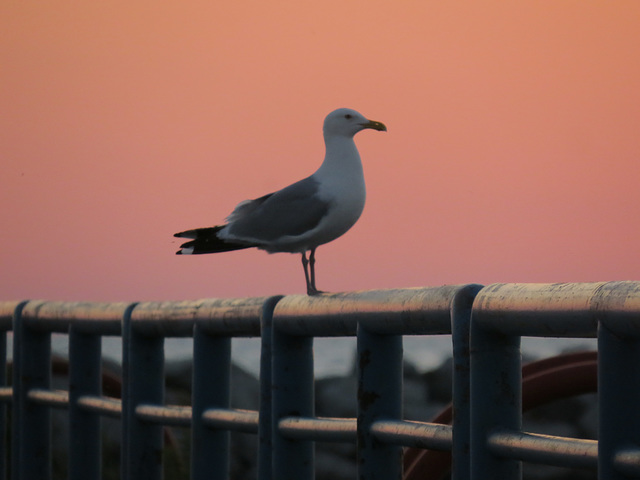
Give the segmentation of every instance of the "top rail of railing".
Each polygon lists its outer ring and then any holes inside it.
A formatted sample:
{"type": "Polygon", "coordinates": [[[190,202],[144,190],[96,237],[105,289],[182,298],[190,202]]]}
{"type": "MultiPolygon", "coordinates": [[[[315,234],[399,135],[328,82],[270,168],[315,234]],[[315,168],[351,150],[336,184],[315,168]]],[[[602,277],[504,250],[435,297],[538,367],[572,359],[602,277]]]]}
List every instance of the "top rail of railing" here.
{"type": "MultiPolygon", "coordinates": [[[[354,336],[358,322],[365,325],[370,331],[381,334],[430,334],[451,333],[450,306],[455,295],[465,289],[476,292],[480,285],[454,285],[444,287],[377,290],[330,294],[318,296],[294,295],[282,297],[258,297],[129,303],[123,302],[70,302],[37,300],[26,302],[20,318],[29,330],[56,333],[67,333],[72,324],[77,331],[102,335],[122,335],[122,319],[129,314],[133,329],[140,334],[161,337],[179,337],[192,336],[194,323],[211,334],[230,336],[260,336],[260,316],[268,298],[282,298],[277,302],[273,315],[283,333],[305,336],[354,336]]],[[[5,301],[0,303],[0,329],[11,330],[14,311],[21,302],[5,301]]]]}
{"type": "Polygon", "coordinates": [[[25,302],[15,301],[0,301],[0,331],[7,331],[12,330],[13,326],[13,318],[17,307],[25,302]]]}
{"type": "Polygon", "coordinates": [[[263,308],[269,297],[249,297],[247,298],[221,299],[207,299],[191,301],[171,302],[145,302],[137,304],[131,314],[132,328],[138,333],[149,336],[168,337],[193,336],[193,328],[196,323],[207,333],[212,335],[233,336],[260,336],[260,320],[263,308]]]}
{"type": "Polygon", "coordinates": [[[37,301],[29,301],[24,307],[21,314],[21,319],[25,327],[31,330],[54,333],[68,333],[71,325],[79,331],[87,333],[92,333],[102,335],[121,335],[122,320],[125,315],[135,304],[122,302],[75,302],[45,301],[39,300],[37,301]]]}
{"type": "Polygon", "coordinates": [[[635,336],[640,335],[637,317],[640,312],[640,282],[621,281],[615,282],[547,284],[531,284],[515,283],[490,285],[481,290],[475,300],[473,310],[473,317],[483,328],[497,331],[509,335],[549,337],[596,337],[599,322],[605,323],[610,329],[619,331],[622,335],[635,336]]]}
{"type": "Polygon", "coordinates": [[[358,323],[374,333],[383,334],[438,334],[451,333],[451,320],[450,313],[451,303],[455,295],[464,290],[478,290],[481,286],[473,285],[440,287],[365,291],[325,295],[312,297],[304,296],[287,296],[278,302],[274,311],[274,318],[280,330],[290,335],[311,336],[342,336],[355,335],[358,323]]]}

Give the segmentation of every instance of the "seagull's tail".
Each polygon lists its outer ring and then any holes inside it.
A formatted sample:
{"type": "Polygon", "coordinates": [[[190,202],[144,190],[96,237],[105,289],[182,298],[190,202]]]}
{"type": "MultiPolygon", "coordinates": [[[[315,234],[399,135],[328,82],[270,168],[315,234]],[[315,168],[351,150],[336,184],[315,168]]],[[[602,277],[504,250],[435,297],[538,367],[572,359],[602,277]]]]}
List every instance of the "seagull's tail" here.
{"type": "Polygon", "coordinates": [[[174,234],[174,237],[194,239],[181,245],[181,249],[175,253],[181,255],[203,254],[224,252],[248,248],[253,245],[229,242],[221,239],[216,235],[225,225],[219,226],[194,229],[181,232],[174,234]]]}

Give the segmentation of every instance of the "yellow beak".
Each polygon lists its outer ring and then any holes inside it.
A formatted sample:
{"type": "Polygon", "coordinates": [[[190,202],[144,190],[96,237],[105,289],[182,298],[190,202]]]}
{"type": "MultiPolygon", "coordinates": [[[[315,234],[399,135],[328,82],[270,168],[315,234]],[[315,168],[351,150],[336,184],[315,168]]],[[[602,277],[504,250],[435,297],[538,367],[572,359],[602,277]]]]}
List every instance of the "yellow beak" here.
{"type": "Polygon", "coordinates": [[[369,121],[369,122],[361,124],[362,125],[364,129],[373,129],[379,131],[387,131],[387,127],[382,123],[377,121],[369,121]]]}

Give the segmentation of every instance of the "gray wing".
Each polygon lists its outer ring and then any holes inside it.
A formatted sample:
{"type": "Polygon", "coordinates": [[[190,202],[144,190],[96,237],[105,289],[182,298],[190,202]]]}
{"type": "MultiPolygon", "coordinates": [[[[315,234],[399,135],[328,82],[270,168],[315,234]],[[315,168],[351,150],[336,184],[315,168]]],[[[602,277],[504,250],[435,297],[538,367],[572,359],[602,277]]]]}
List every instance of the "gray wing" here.
{"type": "Polygon", "coordinates": [[[312,177],[308,177],[281,190],[254,200],[243,202],[237,206],[229,217],[228,233],[235,238],[269,242],[275,241],[285,236],[298,236],[316,227],[328,211],[330,204],[318,198],[318,182],[312,177]]]}

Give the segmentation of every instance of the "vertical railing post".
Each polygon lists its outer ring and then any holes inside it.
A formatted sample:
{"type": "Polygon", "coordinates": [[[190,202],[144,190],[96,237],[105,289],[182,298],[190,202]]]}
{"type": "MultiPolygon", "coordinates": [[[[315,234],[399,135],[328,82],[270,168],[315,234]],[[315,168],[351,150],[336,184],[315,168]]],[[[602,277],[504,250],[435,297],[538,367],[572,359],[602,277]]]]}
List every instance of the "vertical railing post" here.
{"type": "Polygon", "coordinates": [[[598,433],[598,479],[621,480],[629,477],[617,471],[614,466],[614,457],[617,452],[626,447],[637,447],[640,443],[640,380],[640,342],[633,338],[620,338],[600,322],[598,329],[598,398],[599,410],[598,433]]]}
{"type": "Polygon", "coordinates": [[[273,314],[275,306],[282,296],[274,296],[264,302],[261,312],[261,339],[260,362],[260,393],[259,420],[258,480],[271,480],[273,476],[273,464],[272,460],[273,444],[272,438],[273,434],[273,422],[272,413],[273,409],[272,364],[273,350],[272,346],[273,334],[273,314]]]}
{"type": "Polygon", "coordinates": [[[470,399],[470,321],[473,302],[478,292],[482,289],[482,285],[470,285],[457,292],[452,301],[451,310],[453,357],[452,387],[453,419],[452,471],[451,476],[452,480],[470,480],[470,463],[469,459],[470,451],[471,412],[470,399]]]}
{"type": "Polygon", "coordinates": [[[99,480],[101,476],[101,452],[100,419],[99,414],[83,411],[78,404],[78,399],[84,395],[100,395],[102,390],[101,385],[101,336],[79,332],[72,324],[69,333],[69,434],[70,439],[69,450],[69,480],[99,480]]]}
{"type": "Polygon", "coordinates": [[[21,359],[19,353],[21,351],[22,337],[20,330],[20,326],[23,309],[27,302],[23,302],[16,307],[13,316],[13,355],[12,378],[13,391],[12,394],[12,413],[11,444],[12,446],[10,464],[11,462],[11,480],[20,480],[19,466],[21,443],[20,433],[22,409],[21,405],[22,399],[20,393],[22,389],[21,375],[22,365],[21,359]]]}
{"type": "Polygon", "coordinates": [[[28,391],[35,388],[49,389],[51,382],[51,333],[33,332],[24,323],[22,316],[23,310],[18,308],[14,321],[14,386],[13,399],[14,411],[13,434],[13,445],[16,450],[13,463],[13,479],[18,480],[30,479],[47,480],[51,478],[51,416],[49,407],[32,403],[27,398],[28,391]]]}
{"type": "Polygon", "coordinates": [[[476,480],[513,480],[520,479],[522,475],[522,467],[520,461],[495,457],[491,452],[488,445],[488,437],[493,430],[502,429],[517,431],[521,429],[522,400],[521,395],[521,357],[519,336],[509,336],[483,329],[472,316],[471,329],[471,453],[471,479],[476,480]]]}
{"type": "MultiPolygon", "coordinates": [[[[0,480],[5,480],[7,472],[7,440],[6,436],[8,431],[7,426],[6,404],[0,402],[0,480]]],[[[0,387],[7,387],[7,334],[4,330],[0,332],[0,387]]]]}
{"type": "Polygon", "coordinates": [[[125,378],[123,396],[123,422],[127,425],[123,429],[123,479],[128,480],[158,480],[162,478],[162,466],[163,426],[139,420],[136,414],[136,407],[141,404],[163,405],[164,401],[164,337],[146,336],[136,331],[131,315],[125,315],[123,330],[123,351],[127,351],[123,358],[123,369],[125,378]]]}
{"type": "Polygon", "coordinates": [[[191,465],[193,480],[227,480],[229,476],[229,432],[225,430],[212,429],[203,424],[202,415],[207,408],[228,408],[230,404],[231,339],[227,337],[212,336],[207,334],[197,322],[194,326],[194,344],[192,404],[192,442],[191,465]]]}
{"type": "Polygon", "coordinates": [[[280,480],[311,480],[314,476],[314,446],[312,441],[288,439],[281,435],[278,428],[278,423],[281,418],[289,416],[298,416],[309,417],[314,415],[314,408],[313,337],[297,336],[291,336],[279,331],[276,323],[273,329],[273,362],[272,366],[273,406],[273,478],[280,480]]]}
{"type": "MultiPolygon", "coordinates": [[[[15,326],[16,320],[16,316],[19,316],[27,302],[3,302],[0,306],[0,321],[2,322],[0,336],[0,387],[11,388],[8,382],[7,367],[7,331],[11,331],[15,326]]],[[[7,408],[4,401],[0,405],[0,480],[5,480],[7,476],[12,459],[9,455],[8,445],[11,445],[13,452],[17,448],[15,443],[8,444],[8,437],[11,431],[7,416],[7,408]]],[[[12,417],[16,416],[16,408],[11,408],[12,417]]],[[[14,356],[14,373],[16,362],[14,356]]]]}
{"type": "Polygon", "coordinates": [[[402,335],[381,335],[369,332],[358,324],[357,337],[358,381],[358,407],[357,428],[358,478],[364,480],[400,480],[402,476],[402,447],[378,442],[370,433],[371,426],[377,420],[398,420],[402,419],[403,356],[402,335]]]}

